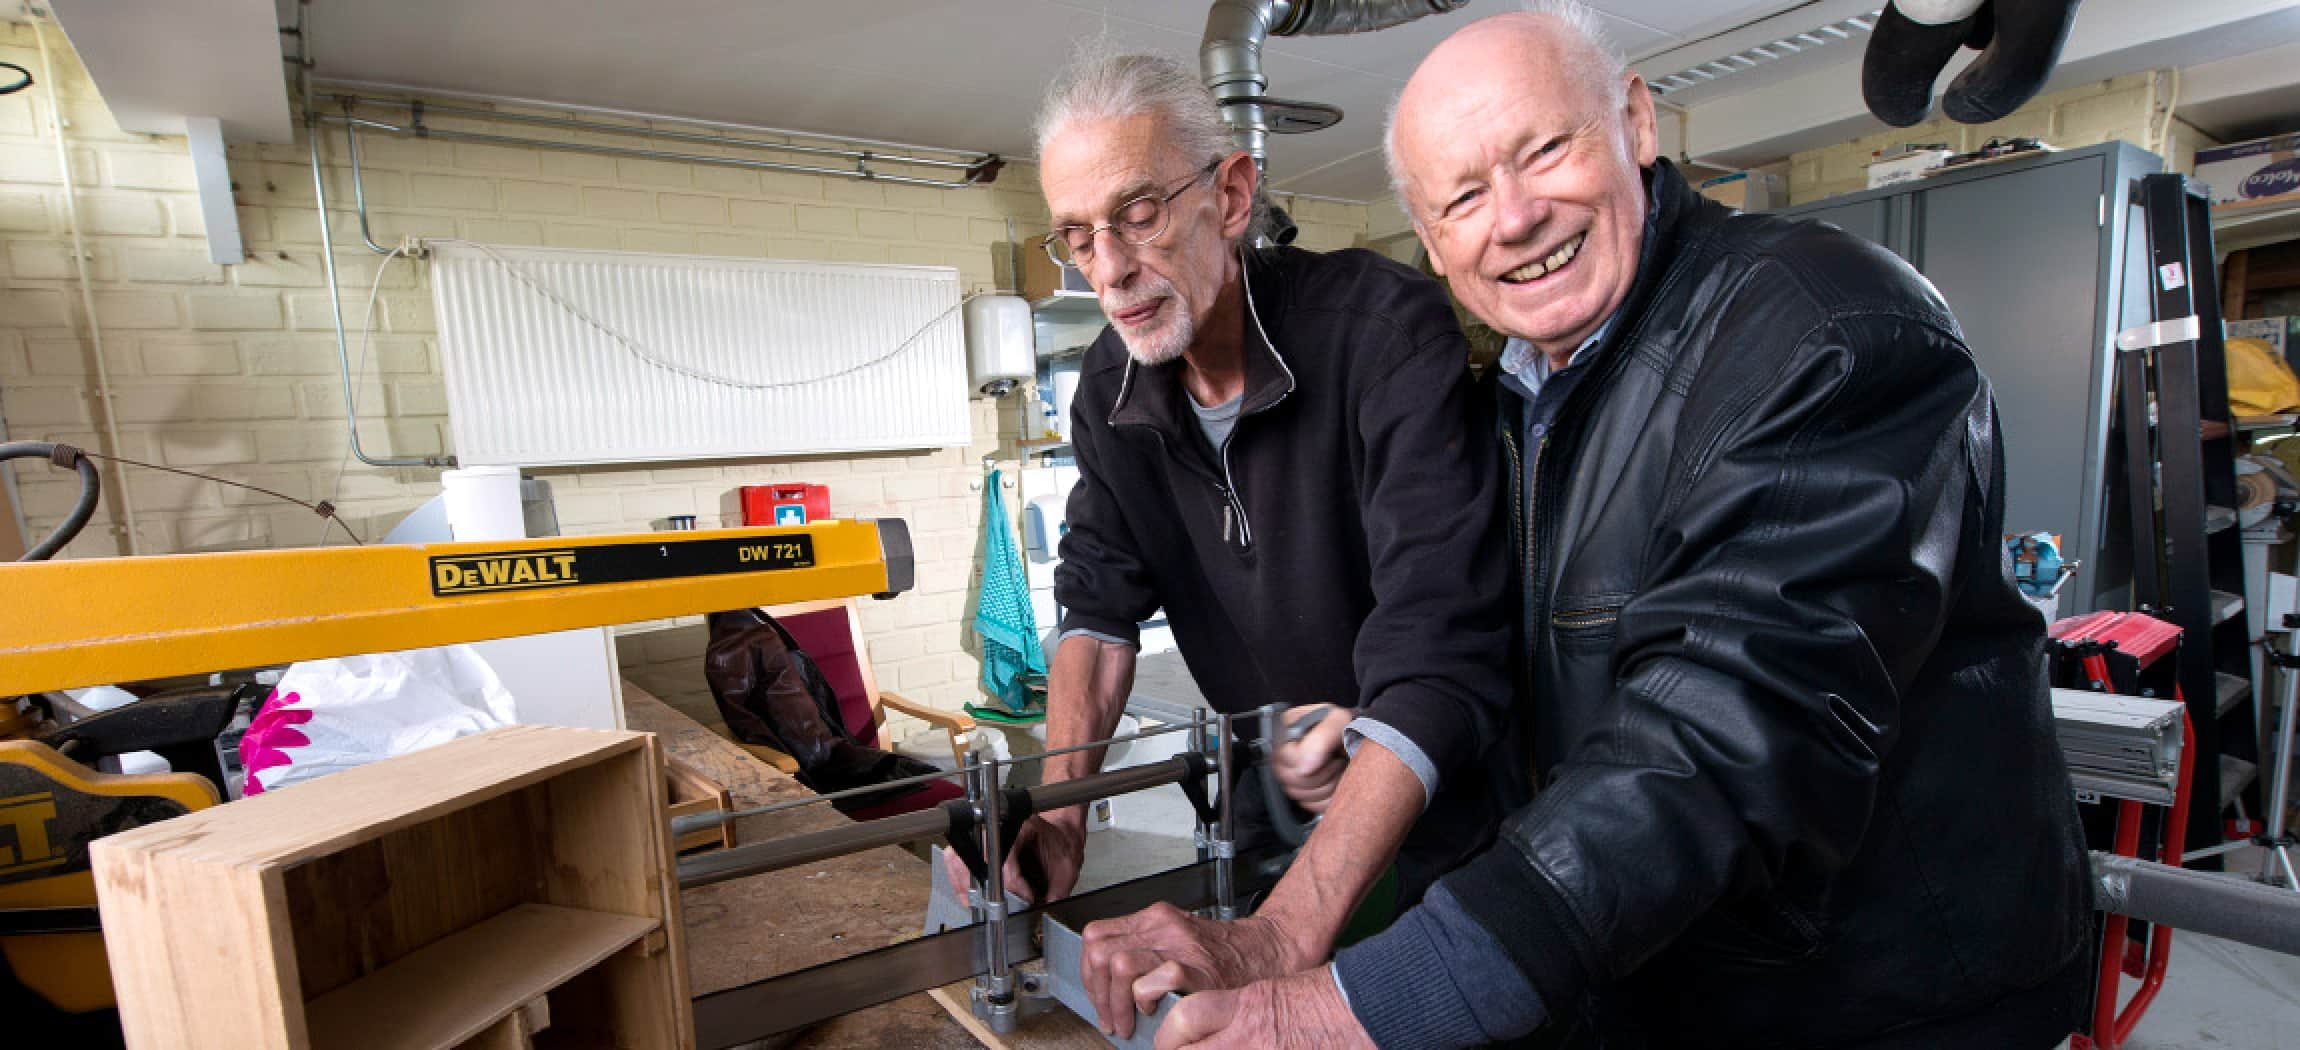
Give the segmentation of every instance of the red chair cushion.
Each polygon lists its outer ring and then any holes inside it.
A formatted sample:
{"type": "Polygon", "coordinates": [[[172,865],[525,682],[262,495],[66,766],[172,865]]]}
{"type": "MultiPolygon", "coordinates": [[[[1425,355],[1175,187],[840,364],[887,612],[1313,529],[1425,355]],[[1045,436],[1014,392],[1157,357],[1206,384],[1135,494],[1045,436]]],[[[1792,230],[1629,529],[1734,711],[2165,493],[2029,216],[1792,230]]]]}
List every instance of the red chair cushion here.
{"type": "Polygon", "coordinates": [[[919,811],[936,806],[947,800],[964,797],[964,791],[959,785],[947,780],[929,781],[915,792],[893,800],[862,809],[846,812],[846,816],[858,822],[919,811]]]}
{"type": "Polygon", "coordinates": [[[871,699],[863,683],[861,657],[855,650],[854,634],[848,618],[848,609],[843,606],[776,618],[804,652],[815,662],[836,694],[844,724],[860,744],[879,747],[871,699]]]}

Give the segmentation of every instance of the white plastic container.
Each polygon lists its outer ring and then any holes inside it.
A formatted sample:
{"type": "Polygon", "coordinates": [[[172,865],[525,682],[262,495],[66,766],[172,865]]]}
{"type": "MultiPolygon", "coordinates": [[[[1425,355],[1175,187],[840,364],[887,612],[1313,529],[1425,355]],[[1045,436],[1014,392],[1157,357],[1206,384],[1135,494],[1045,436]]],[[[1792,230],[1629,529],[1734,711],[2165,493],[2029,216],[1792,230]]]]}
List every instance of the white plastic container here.
{"type": "Polygon", "coordinates": [[[444,471],[441,476],[444,509],[452,535],[457,542],[487,541],[526,538],[519,471],[516,466],[480,466],[444,471]]]}
{"type": "Polygon", "coordinates": [[[1033,376],[1036,364],[1031,314],[1028,302],[1012,295],[985,295],[968,300],[963,313],[970,385],[976,393],[999,398],[1033,376]]]}

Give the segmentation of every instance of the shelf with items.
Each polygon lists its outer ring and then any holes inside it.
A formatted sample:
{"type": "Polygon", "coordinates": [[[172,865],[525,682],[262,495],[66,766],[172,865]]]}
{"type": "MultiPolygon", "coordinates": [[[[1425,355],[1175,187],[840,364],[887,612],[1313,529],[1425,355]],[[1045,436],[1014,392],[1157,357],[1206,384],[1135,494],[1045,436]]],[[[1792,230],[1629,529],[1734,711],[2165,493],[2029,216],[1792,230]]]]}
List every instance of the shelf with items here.
{"type": "Polygon", "coordinates": [[[1033,316],[1046,322],[1061,324],[1102,323],[1105,319],[1096,294],[1090,291],[1058,290],[1031,302],[1033,316]]]}
{"type": "Polygon", "coordinates": [[[2300,194],[2288,194],[2256,201],[2216,204],[2211,209],[2211,221],[2217,254],[2222,255],[2249,248],[2300,238],[2300,194]]]}

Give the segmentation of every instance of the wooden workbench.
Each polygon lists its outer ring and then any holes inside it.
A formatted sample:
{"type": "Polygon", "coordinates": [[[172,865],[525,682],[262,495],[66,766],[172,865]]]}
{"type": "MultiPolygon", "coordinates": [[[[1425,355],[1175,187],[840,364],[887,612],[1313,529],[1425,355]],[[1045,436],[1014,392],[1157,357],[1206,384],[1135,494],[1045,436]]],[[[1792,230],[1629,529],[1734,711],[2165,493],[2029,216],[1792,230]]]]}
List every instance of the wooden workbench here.
{"type": "MultiPolygon", "coordinates": [[[[816,864],[687,890],[682,900],[692,992],[698,995],[759,980],[916,937],[920,932],[929,890],[927,864],[899,848],[885,847],[816,864]]],[[[665,750],[727,788],[737,809],[807,797],[808,790],[626,680],[623,691],[628,728],[657,734],[665,750]]],[[[924,992],[873,1008],[840,1017],[776,1045],[803,1048],[975,1050],[980,1044],[924,992]]],[[[828,804],[742,820],[737,831],[741,842],[762,841],[849,822],[828,804]]]]}

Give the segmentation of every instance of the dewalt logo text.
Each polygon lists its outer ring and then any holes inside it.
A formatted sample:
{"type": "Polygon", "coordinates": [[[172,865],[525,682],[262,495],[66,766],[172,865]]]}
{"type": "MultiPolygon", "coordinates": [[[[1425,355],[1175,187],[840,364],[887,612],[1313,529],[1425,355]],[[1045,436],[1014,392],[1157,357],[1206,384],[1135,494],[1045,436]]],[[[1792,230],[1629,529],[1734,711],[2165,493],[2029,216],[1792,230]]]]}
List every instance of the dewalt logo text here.
{"type": "Polygon", "coordinates": [[[506,555],[475,555],[432,558],[433,588],[435,594],[441,595],[566,586],[582,583],[576,569],[576,554],[571,550],[556,550],[506,555]]]}

